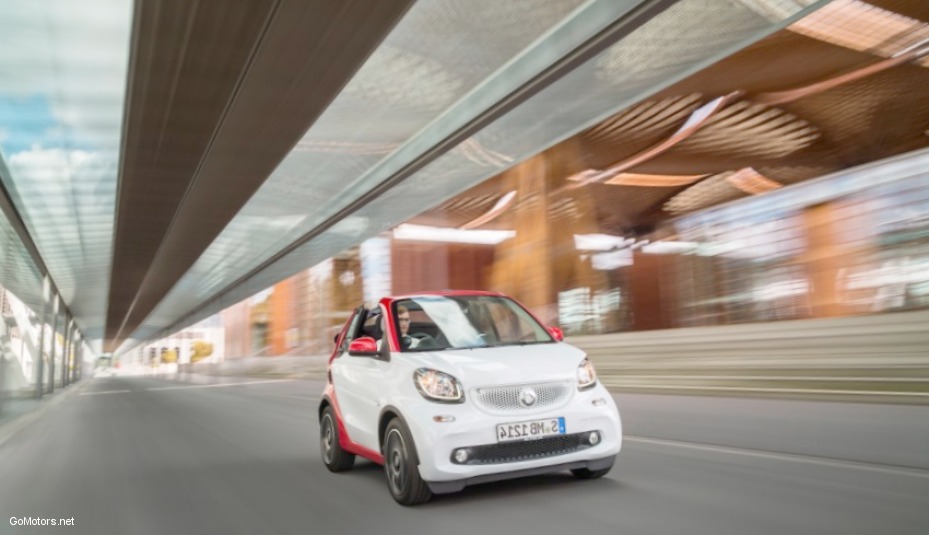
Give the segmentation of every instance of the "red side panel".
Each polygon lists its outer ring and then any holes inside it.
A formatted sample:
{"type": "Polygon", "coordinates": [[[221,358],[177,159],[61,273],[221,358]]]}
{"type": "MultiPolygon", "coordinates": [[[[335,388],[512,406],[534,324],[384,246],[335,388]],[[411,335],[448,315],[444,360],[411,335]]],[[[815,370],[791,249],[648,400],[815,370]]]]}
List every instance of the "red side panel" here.
{"type": "Polygon", "coordinates": [[[379,453],[364,447],[352,441],[349,436],[345,428],[335,392],[334,386],[328,382],[324,394],[330,401],[336,416],[340,446],[348,452],[365,458],[383,466],[384,462],[383,456],[379,453]]]}
{"type": "MultiPolygon", "coordinates": [[[[384,465],[383,456],[377,452],[371,450],[355,443],[351,440],[345,428],[334,387],[331,381],[331,370],[328,374],[327,384],[324,391],[324,397],[328,398],[332,405],[335,414],[339,437],[340,446],[347,452],[364,457],[378,464],[384,465]]],[[[335,346],[329,360],[328,366],[331,368],[332,362],[337,356],[341,345],[347,333],[351,320],[351,315],[344,325],[336,341],[335,346]]]]}

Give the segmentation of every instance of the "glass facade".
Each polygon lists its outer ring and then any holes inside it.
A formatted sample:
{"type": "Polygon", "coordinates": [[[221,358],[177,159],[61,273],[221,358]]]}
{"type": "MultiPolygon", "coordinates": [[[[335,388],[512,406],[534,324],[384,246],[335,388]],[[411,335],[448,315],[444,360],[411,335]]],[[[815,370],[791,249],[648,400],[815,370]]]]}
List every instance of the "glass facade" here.
{"type": "MultiPolygon", "coordinates": [[[[117,172],[128,66],[132,3],[125,0],[92,0],[85,2],[4,2],[0,26],[0,181],[24,223],[65,302],[93,339],[100,336],[99,320],[105,313],[112,249],[117,172]]],[[[17,284],[4,277],[1,281],[15,292],[17,284]]]]}
{"type": "MultiPolygon", "coordinates": [[[[545,180],[533,180],[516,197],[525,199],[494,211],[495,202],[513,186],[500,176],[447,202],[445,207],[484,207],[496,215],[483,231],[440,225],[428,212],[275,287],[270,295],[294,292],[293,280],[308,280],[292,299],[303,313],[268,318],[261,325],[267,338],[299,336],[299,354],[327,353],[333,336],[356,306],[385,296],[446,289],[501,291],[519,300],[543,321],[575,335],[870,314],[929,308],[929,172],[929,152],[924,151],[835,174],[757,197],[750,197],[662,222],[645,233],[617,234],[615,228],[592,216],[598,203],[591,199],[587,217],[564,217],[565,197],[579,203],[578,190],[569,195],[557,187],[545,194],[545,180]]],[[[227,348],[242,330],[227,322],[227,348]]],[[[447,225],[456,211],[445,209],[441,212],[447,225]]]]}

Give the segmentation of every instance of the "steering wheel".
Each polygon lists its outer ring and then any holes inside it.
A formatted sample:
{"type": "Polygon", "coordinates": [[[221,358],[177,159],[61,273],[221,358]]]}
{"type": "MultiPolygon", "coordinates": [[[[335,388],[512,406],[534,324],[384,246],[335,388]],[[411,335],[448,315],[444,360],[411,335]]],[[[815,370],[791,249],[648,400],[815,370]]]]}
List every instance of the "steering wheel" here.
{"type": "Polygon", "coordinates": [[[415,338],[422,340],[426,338],[432,338],[431,336],[425,333],[412,333],[414,334],[409,334],[410,337],[415,338]]]}
{"type": "Polygon", "coordinates": [[[430,335],[422,333],[417,333],[414,337],[420,340],[416,347],[418,349],[427,349],[438,348],[439,345],[435,338],[430,335]]]}

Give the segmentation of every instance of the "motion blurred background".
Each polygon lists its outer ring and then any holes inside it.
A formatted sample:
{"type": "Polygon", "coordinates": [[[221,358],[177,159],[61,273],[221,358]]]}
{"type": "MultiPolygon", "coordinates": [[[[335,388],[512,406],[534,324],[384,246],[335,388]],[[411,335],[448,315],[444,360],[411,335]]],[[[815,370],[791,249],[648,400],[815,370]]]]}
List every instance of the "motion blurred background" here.
{"type": "Polygon", "coordinates": [[[352,516],[345,499],[363,495],[377,514],[359,515],[341,529],[404,531],[409,523],[390,508],[374,465],[334,484],[317,462],[315,409],[333,339],[355,306],[387,296],[446,289],[494,290],[511,295],[589,354],[602,380],[616,395],[631,438],[611,478],[579,492],[557,477],[481,488],[424,508],[438,522],[453,508],[486,529],[576,491],[575,501],[515,526],[514,531],[590,528],[598,532],[716,533],[927,533],[929,525],[929,2],[911,0],[409,1],[349,2],[108,0],[20,2],[0,1],[0,313],[0,534],[9,516],[77,515],[78,531],[123,533],[296,531],[308,527],[303,504],[352,516]],[[88,477],[108,489],[102,494],[80,488],[88,477]]]}

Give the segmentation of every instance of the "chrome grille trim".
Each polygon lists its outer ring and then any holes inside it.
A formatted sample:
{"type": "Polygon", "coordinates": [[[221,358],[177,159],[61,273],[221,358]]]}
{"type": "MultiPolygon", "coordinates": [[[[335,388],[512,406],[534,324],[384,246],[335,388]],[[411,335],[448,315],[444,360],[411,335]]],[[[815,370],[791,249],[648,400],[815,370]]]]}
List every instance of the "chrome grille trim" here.
{"type": "Polygon", "coordinates": [[[568,380],[550,382],[472,388],[471,397],[479,408],[494,413],[530,412],[539,409],[550,409],[564,405],[571,397],[574,391],[574,384],[568,380]],[[535,402],[529,406],[524,404],[519,401],[530,389],[535,395],[535,402]]]}

